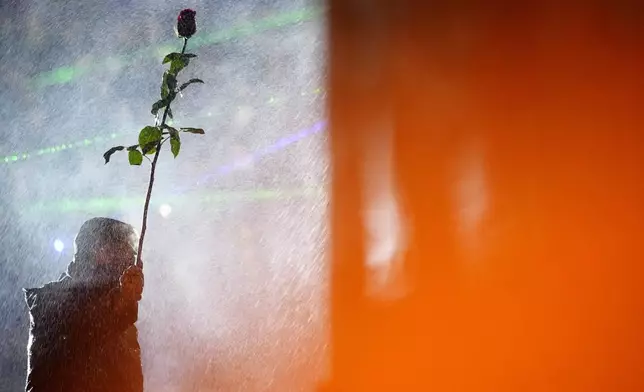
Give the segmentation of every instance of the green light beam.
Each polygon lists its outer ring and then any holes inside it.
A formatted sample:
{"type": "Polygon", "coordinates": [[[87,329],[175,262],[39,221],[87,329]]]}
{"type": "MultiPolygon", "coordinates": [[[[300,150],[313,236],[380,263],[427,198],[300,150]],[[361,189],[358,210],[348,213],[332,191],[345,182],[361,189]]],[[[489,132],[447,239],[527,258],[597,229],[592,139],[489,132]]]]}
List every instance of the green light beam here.
{"type": "MultiPolygon", "coordinates": [[[[20,153],[16,152],[9,154],[3,157],[0,153],[0,163],[9,164],[19,163],[35,157],[68,151],[72,149],[82,148],[94,146],[98,143],[109,140],[128,135],[128,133],[111,133],[106,136],[98,136],[88,139],[71,143],[63,143],[39,149],[29,152],[20,153]]],[[[302,92],[300,96],[314,95],[318,95],[324,92],[321,88],[317,88],[310,92],[302,92]]],[[[267,106],[272,106],[274,107],[282,103],[272,96],[265,104],[267,106]]],[[[168,125],[172,126],[172,120],[168,120],[168,125]]]]}
{"type": "MultiPolygon", "coordinates": [[[[163,201],[152,203],[157,208],[162,204],[179,205],[183,204],[193,206],[198,203],[219,207],[238,201],[253,202],[267,200],[280,200],[299,197],[306,198],[323,195],[325,190],[321,187],[311,187],[307,188],[281,190],[275,189],[259,189],[244,191],[202,191],[191,194],[165,197],[160,196],[155,199],[163,201]]],[[[119,210],[139,208],[143,205],[144,197],[126,197],[124,198],[102,198],[80,199],[61,199],[53,201],[40,201],[23,210],[26,216],[35,218],[42,217],[42,213],[64,213],[83,212],[96,214],[113,212],[119,210]]]]}
{"type": "MultiPolygon", "coordinates": [[[[136,51],[128,55],[109,57],[102,61],[95,58],[92,65],[79,64],[61,67],[38,74],[31,81],[32,87],[39,88],[60,84],[68,83],[91,71],[96,71],[102,69],[117,69],[131,63],[137,58],[149,56],[162,56],[173,51],[176,45],[168,43],[136,51]]],[[[246,23],[210,33],[202,34],[190,39],[191,48],[196,48],[224,42],[243,37],[249,36],[275,28],[279,28],[296,24],[313,19],[322,12],[322,8],[309,8],[270,16],[250,23],[246,23]]]]}

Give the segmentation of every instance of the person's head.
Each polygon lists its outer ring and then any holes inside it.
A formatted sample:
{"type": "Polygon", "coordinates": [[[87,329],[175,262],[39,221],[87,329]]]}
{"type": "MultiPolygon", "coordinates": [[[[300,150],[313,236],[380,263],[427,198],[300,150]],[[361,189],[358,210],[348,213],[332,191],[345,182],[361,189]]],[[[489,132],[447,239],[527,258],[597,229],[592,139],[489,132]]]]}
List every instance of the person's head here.
{"type": "Polygon", "coordinates": [[[138,236],[134,229],[131,225],[114,219],[101,217],[88,220],[81,227],[74,243],[75,252],[74,259],[68,269],[68,274],[73,278],[81,280],[98,281],[112,281],[118,279],[124,270],[135,263],[137,252],[137,244],[138,236]]]}

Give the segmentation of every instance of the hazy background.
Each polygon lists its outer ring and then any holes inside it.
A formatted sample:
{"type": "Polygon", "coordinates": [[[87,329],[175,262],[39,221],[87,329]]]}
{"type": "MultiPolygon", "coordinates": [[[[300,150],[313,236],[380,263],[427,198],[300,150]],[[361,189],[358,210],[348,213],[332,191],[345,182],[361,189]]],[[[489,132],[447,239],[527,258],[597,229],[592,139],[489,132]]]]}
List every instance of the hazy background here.
{"type": "Polygon", "coordinates": [[[180,81],[199,76],[206,85],[193,85],[172,105],[176,125],[205,128],[206,136],[184,135],[181,155],[176,159],[166,150],[159,160],[144,253],[146,284],[139,322],[147,391],[311,391],[324,370],[326,346],[326,279],[325,252],[327,163],[324,106],[325,22],[321,0],[250,1],[142,0],[4,0],[0,2],[0,286],[0,392],[24,389],[28,319],[21,288],[39,286],[60,276],[71,259],[73,237],[84,220],[97,215],[125,220],[139,229],[149,166],[130,167],[125,153],[115,154],[108,166],[103,164],[102,153],[113,145],[133,145],[141,128],[154,122],[149,106],[158,99],[163,55],[182,47],[172,31],[178,11],[189,6],[197,11],[198,32],[189,42],[188,51],[199,55],[180,76],[180,81]]]}

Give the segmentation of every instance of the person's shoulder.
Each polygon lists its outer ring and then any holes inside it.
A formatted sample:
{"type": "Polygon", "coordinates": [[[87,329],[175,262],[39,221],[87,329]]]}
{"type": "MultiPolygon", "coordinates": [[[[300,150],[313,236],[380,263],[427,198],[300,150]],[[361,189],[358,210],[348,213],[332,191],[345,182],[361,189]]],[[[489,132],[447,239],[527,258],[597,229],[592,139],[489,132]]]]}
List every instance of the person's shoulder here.
{"type": "Polygon", "coordinates": [[[69,276],[63,276],[57,281],[50,282],[40,287],[32,288],[27,288],[23,289],[23,290],[28,307],[31,308],[34,306],[39,297],[44,297],[49,296],[56,293],[69,288],[70,284],[70,280],[69,276]]]}
{"type": "Polygon", "coordinates": [[[47,283],[42,286],[34,288],[26,288],[22,290],[25,292],[39,293],[43,292],[52,291],[59,289],[63,289],[69,287],[71,283],[71,278],[67,275],[63,274],[59,280],[47,283]]]}

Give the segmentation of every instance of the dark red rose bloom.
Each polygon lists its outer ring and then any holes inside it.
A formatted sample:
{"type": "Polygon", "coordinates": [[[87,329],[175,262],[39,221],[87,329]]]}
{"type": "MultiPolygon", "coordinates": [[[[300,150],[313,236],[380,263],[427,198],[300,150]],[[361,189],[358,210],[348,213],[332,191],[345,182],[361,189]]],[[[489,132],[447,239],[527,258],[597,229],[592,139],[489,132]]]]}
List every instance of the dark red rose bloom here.
{"type": "Polygon", "coordinates": [[[177,33],[179,37],[189,38],[196,33],[196,22],[195,18],[196,12],[191,9],[184,9],[179,13],[177,23],[177,33]]]}

